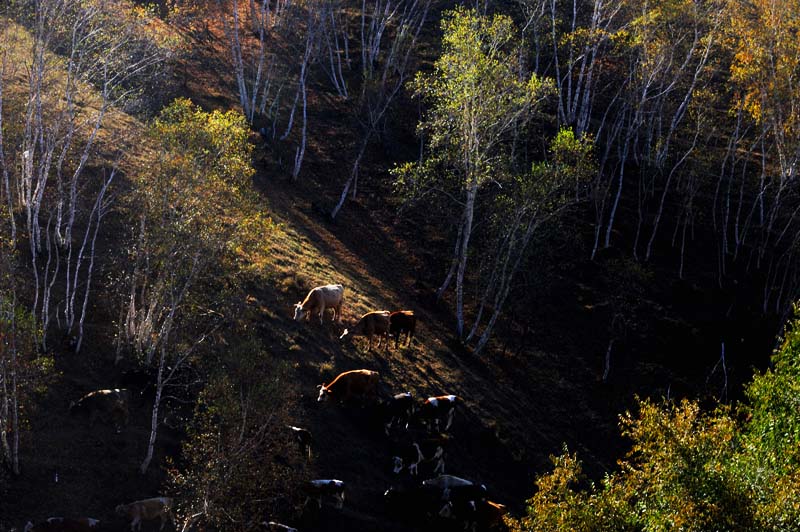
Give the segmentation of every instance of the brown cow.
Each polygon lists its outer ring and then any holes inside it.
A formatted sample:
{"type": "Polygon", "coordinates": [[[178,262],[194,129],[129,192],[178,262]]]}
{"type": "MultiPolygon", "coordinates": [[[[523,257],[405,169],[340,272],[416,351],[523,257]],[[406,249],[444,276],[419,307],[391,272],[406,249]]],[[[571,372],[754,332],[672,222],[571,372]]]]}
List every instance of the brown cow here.
{"type": "Polygon", "coordinates": [[[24,528],[24,532],[92,532],[98,530],[100,525],[99,519],[87,518],[72,519],[60,517],[49,517],[46,521],[35,524],[29,521],[24,528]]]}
{"type": "Polygon", "coordinates": [[[116,507],[116,514],[129,517],[131,520],[131,530],[140,530],[142,520],[153,520],[160,517],[161,525],[159,530],[163,529],[168,518],[174,523],[174,517],[171,511],[173,504],[172,499],[167,497],[156,497],[137,501],[127,504],[121,504],[116,507]]]}
{"type": "Polygon", "coordinates": [[[385,311],[375,311],[364,314],[359,320],[357,324],[351,330],[345,329],[343,333],[339,338],[342,339],[349,334],[352,336],[366,336],[369,341],[368,349],[371,349],[372,335],[378,335],[378,347],[380,347],[382,339],[385,339],[384,349],[388,344],[388,337],[390,312],[385,311]]]}
{"type": "Polygon", "coordinates": [[[345,402],[354,397],[358,397],[375,396],[377,385],[379,378],[379,373],[374,371],[363,369],[358,370],[353,370],[341,373],[328,385],[319,385],[320,390],[318,398],[319,402],[325,401],[329,396],[334,400],[340,402],[345,402]]]}
{"type": "Polygon", "coordinates": [[[311,315],[319,315],[321,325],[323,322],[323,316],[326,309],[331,307],[334,311],[334,320],[341,321],[341,309],[344,298],[344,289],[343,285],[337,284],[328,285],[316,287],[310,290],[303,302],[298,302],[295,306],[294,320],[298,321],[305,317],[308,322],[310,319],[311,315]]]}
{"type": "Polygon", "coordinates": [[[114,424],[118,433],[122,426],[128,423],[129,412],[128,407],[130,394],[128,390],[122,389],[105,389],[92,392],[71,403],[69,409],[70,415],[88,415],[90,428],[98,418],[105,423],[114,424]]]}
{"type": "Polygon", "coordinates": [[[397,349],[400,337],[402,333],[407,333],[407,338],[406,345],[409,345],[415,332],[416,322],[416,317],[413,311],[409,310],[394,311],[390,315],[389,335],[395,338],[395,348],[397,349]]]}

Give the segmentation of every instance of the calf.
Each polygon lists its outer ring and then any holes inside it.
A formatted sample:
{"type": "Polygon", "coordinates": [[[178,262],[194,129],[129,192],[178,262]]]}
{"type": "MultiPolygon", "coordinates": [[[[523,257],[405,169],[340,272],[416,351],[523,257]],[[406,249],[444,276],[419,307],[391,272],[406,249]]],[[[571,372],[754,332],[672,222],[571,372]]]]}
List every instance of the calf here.
{"type": "Polygon", "coordinates": [[[291,432],[294,436],[295,439],[301,447],[307,454],[307,459],[310,460],[311,458],[311,445],[313,440],[311,432],[306,429],[301,428],[295,426],[287,425],[287,427],[291,432]]]}
{"type": "Polygon", "coordinates": [[[324,496],[332,496],[336,501],[336,509],[342,509],[344,502],[345,496],[344,492],[345,486],[343,481],[334,479],[320,479],[308,481],[304,486],[304,490],[307,495],[304,506],[312,499],[316,499],[318,503],[318,508],[322,508],[322,500],[324,496]]]}
{"type": "Polygon", "coordinates": [[[395,348],[397,349],[400,337],[402,333],[407,333],[407,340],[406,345],[410,344],[415,331],[416,323],[416,318],[413,311],[406,310],[392,312],[390,315],[389,335],[395,338],[395,348]]]}
{"type": "Polygon", "coordinates": [[[122,425],[127,425],[129,414],[128,406],[129,402],[129,391],[124,389],[106,389],[92,392],[71,403],[69,409],[70,415],[88,415],[90,428],[94,423],[99,417],[104,423],[113,423],[119,434],[122,425]]]}
{"type": "Polygon", "coordinates": [[[50,517],[46,521],[35,524],[29,521],[24,528],[24,532],[92,532],[98,530],[100,526],[100,521],[92,518],[86,518],[72,519],[60,517],[50,517]]]}
{"type": "Polygon", "coordinates": [[[324,401],[330,397],[333,400],[339,402],[346,402],[355,397],[365,398],[369,396],[374,397],[376,394],[377,385],[380,373],[364,369],[360,370],[353,370],[341,373],[330,383],[326,385],[319,385],[320,390],[318,398],[318,402],[324,401]]]}
{"type": "Polygon", "coordinates": [[[174,523],[174,517],[171,510],[173,503],[172,499],[167,497],[159,497],[136,501],[128,504],[121,504],[116,507],[116,514],[128,517],[131,521],[131,531],[141,529],[141,522],[144,520],[152,520],[159,518],[161,522],[159,530],[163,530],[165,524],[168,518],[174,523]]]}
{"type": "Polygon", "coordinates": [[[397,424],[403,424],[407,430],[410,421],[415,411],[414,399],[411,392],[405,392],[394,395],[393,397],[382,404],[384,427],[386,435],[389,436],[390,430],[397,424]]]}
{"type": "Polygon", "coordinates": [[[352,329],[345,329],[343,333],[339,338],[342,339],[349,334],[351,336],[367,336],[369,343],[367,348],[371,349],[373,335],[378,335],[378,347],[380,347],[382,340],[385,340],[384,349],[388,346],[388,337],[390,312],[385,311],[375,311],[364,314],[352,329]]]}
{"type": "Polygon", "coordinates": [[[446,424],[444,430],[446,433],[452,424],[454,413],[456,403],[461,399],[454,395],[443,395],[441,396],[429,397],[421,406],[418,412],[418,419],[422,421],[431,431],[432,425],[438,433],[439,432],[441,419],[446,417],[446,424]]]}
{"type": "Polygon", "coordinates": [[[323,322],[323,316],[326,309],[331,307],[334,311],[334,320],[341,322],[341,309],[344,298],[344,286],[337,283],[313,288],[307,295],[303,302],[298,302],[295,306],[294,320],[298,321],[305,317],[308,322],[310,319],[311,315],[318,315],[321,325],[323,322]]]}

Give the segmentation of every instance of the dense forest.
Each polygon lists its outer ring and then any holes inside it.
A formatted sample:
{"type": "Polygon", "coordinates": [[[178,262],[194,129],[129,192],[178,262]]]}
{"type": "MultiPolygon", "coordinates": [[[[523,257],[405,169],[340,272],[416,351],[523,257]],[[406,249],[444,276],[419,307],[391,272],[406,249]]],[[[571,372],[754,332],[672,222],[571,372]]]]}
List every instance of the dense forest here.
{"type": "Polygon", "coordinates": [[[461,2],[427,0],[6,0],[0,11],[0,531],[239,530],[800,531],[800,214],[800,1],[760,0],[516,0],[461,2]]]}

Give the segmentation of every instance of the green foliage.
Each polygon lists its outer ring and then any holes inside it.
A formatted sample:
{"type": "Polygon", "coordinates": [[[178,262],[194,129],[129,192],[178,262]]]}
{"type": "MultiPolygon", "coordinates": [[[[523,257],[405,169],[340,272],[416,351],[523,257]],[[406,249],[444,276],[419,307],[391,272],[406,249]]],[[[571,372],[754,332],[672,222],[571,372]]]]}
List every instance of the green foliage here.
{"type": "Polygon", "coordinates": [[[588,489],[576,489],[587,483],[583,477],[580,462],[565,449],[561,456],[551,458],[555,468],[551,474],[540,477],[537,481],[538,491],[529,501],[529,516],[519,520],[509,520],[511,532],[521,532],[527,530],[535,530],[539,532],[580,531],[595,531],[622,532],[636,529],[631,526],[629,511],[620,501],[619,494],[615,492],[616,486],[610,477],[603,480],[602,486],[598,489],[593,483],[588,483],[588,489]]]}
{"type": "Polygon", "coordinates": [[[235,111],[206,113],[187,99],[177,99],[154,120],[149,132],[150,137],[159,148],[158,166],[139,176],[139,205],[150,229],[149,240],[165,253],[165,258],[174,256],[174,250],[183,249],[187,257],[192,256],[202,247],[203,253],[213,255],[222,251],[235,227],[240,206],[247,203],[243,191],[254,171],[250,164],[252,147],[248,141],[249,129],[243,116],[235,111]]]}
{"type": "Polygon", "coordinates": [[[580,466],[575,457],[567,454],[554,458],[555,470],[537,480],[538,492],[529,500],[528,515],[511,523],[514,531],[621,530],[666,531],[670,530],[701,531],[784,531],[800,529],[800,366],[800,320],[795,320],[773,358],[774,368],[756,376],[746,390],[748,403],[740,408],[747,419],[741,423],[729,408],[721,407],[710,413],[703,413],[697,403],[685,400],[678,404],[656,404],[648,400],[641,400],[638,415],[626,414],[620,419],[622,432],[633,444],[617,473],[607,476],[599,488],[592,484],[581,486],[580,466]]]}
{"type": "Polygon", "coordinates": [[[597,164],[594,154],[594,146],[593,139],[586,135],[577,138],[572,129],[562,127],[551,141],[549,148],[550,160],[533,163],[530,174],[521,176],[521,196],[529,204],[537,205],[543,213],[556,211],[573,198],[581,196],[589,181],[597,174],[597,164]]]}
{"type": "Polygon", "coordinates": [[[286,369],[267,353],[259,341],[244,331],[239,331],[238,340],[214,357],[207,358],[205,368],[209,373],[208,383],[198,398],[196,409],[183,450],[184,465],[169,470],[170,483],[183,512],[188,515],[201,511],[205,512],[203,519],[207,526],[219,530],[246,530],[272,513],[276,507],[289,508],[294,488],[299,484],[298,469],[302,469],[303,460],[293,439],[287,436],[288,408],[291,391],[286,375],[286,369]],[[276,454],[290,460],[271,460],[276,454]]]}
{"type": "Polygon", "coordinates": [[[593,139],[585,135],[577,138],[571,128],[562,128],[551,141],[549,148],[549,160],[533,163],[530,172],[522,173],[509,178],[495,200],[492,218],[493,231],[501,238],[507,233],[509,228],[516,224],[524,226],[530,221],[538,225],[564,208],[574,203],[575,199],[582,197],[587,184],[596,174],[597,170],[593,139]]]}
{"type": "Polygon", "coordinates": [[[146,353],[149,360],[160,342],[168,340],[174,320],[179,322],[171,340],[178,343],[182,337],[191,343],[199,337],[206,321],[217,322],[220,313],[207,312],[208,308],[222,309],[230,297],[230,282],[237,271],[236,258],[255,245],[254,231],[262,238],[268,233],[271,221],[259,215],[251,198],[249,181],[254,172],[250,164],[252,147],[248,141],[249,129],[243,116],[235,111],[207,113],[186,99],[178,99],[160,113],[149,128],[148,137],[157,150],[157,163],[136,175],[134,193],[127,198],[131,217],[140,219],[130,255],[129,283],[123,290],[128,312],[122,328],[127,342],[139,354],[146,353]]]}
{"type": "Polygon", "coordinates": [[[417,127],[428,140],[431,152],[425,164],[426,169],[406,165],[395,171],[401,180],[414,172],[413,182],[418,188],[423,182],[456,179],[456,183],[485,182],[502,165],[498,158],[504,136],[515,124],[520,125],[529,120],[536,104],[552,91],[552,83],[533,74],[528,77],[522,76],[515,30],[512,19],[499,14],[491,18],[478,15],[475,11],[458,8],[446,14],[442,22],[443,36],[442,53],[430,74],[419,72],[412,84],[415,94],[430,105],[425,119],[417,127]]]}
{"type": "MultiPolygon", "coordinates": [[[[37,341],[42,336],[34,316],[20,305],[12,290],[6,289],[0,283],[0,462],[5,459],[10,471],[15,471],[18,465],[16,453],[18,449],[17,445],[13,440],[23,439],[30,429],[29,423],[35,408],[35,397],[46,393],[55,373],[54,360],[50,354],[40,353],[37,341]]],[[[3,277],[0,282],[9,280],[3,277]]],[[[0,250],[4,251],[1,243],[0,250]]]]}
{"type": "MultiPolygon", "coordinates": [[[[757,374],[745,391],[749,404],[743,408],[748,419],[741,438],[743,450],[736,463],[737,470],[748,479],[753,491],[758,519],[767,530],[800,530],[800,320],[787,329],[781,347],[772,355],[773,368],[762,374],[757,374]]],[[[799,315],[800,310],[796,305],[794,314],[799,315]]]]}

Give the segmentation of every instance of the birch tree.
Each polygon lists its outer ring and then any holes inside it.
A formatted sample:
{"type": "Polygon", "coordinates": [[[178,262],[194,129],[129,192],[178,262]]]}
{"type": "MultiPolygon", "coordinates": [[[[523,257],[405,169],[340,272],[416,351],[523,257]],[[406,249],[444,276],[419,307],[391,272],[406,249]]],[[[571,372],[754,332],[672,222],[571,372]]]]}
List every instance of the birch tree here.
{"type": "Polygon", "coordinates": [[[213,269],[226,249],[235,229],[242,188],[252,174],[250,159],[252,146],[247,142],[249,130],[242,114],[233,111],[205,113],[187,100],[181,98],[164,110],[150,128],[150,138],[160,149],[157,165],[138,177],[136,193],[129,200],[139,216],[129,261],[133,268],[127,274],[126,291],[117,347],[119,360],[127,354],[154,368],[156,373],[156,398],[152,409],[150,433],[141,471],[146,471],[152,459],[160,421],[159,413],[162,400],[219,325],[222,318],[216,312],[198,311],[213,307],[214,292],[198,288],[213,279],[213,269]],[[204,296],[212,299],[201,304],[204,296]]]}
{"type": "MultiPolygon", "coordinates": [[[[798,193],[798,165],[800,161],[800,91],[797,80],[800,70],[800,46],[796,37],[800,26],[800,10],[796,4],[764,1],[744,2],[731,0],[730,5],[732,49],[731,80],[739,91],[733,105],[739,119],[733,146],[740,148],[733,155],[739,167],[738,176],[729,174],[729,191],[734,179],[740,181],[732,196],[727,193],[721,197],[724,216],[723,236],[726,249],[733,250],[732,256],[735,260],[738,250],[747,242],[756,249],[755,264],[760,265],[770,255],[768,282],[777,294],[797,293],[781,287],[790,275],[796,252],[796,236],[800,230],[796,216],[800,210],[800,197],[798,193]]],[[[773,292],[772,288],[765,287],[765,309],[773,292]]]]}
{"type": "Polygon", "coordinates": [[[25,24],[27,30],[11,25],[8,30],[15,32],[10,51],[24,66],[27,77],[27,97],[22,114],[22,125],[16,150],[3,153],[4,176],[10,181],[8,200],[15,212],[24,214],[22,230],[29,249],[32,296],[31,310],[42,325],[41,344],[45,346],[53,317],[64,334],[76,336],[79,350],[89,301],[96,239],[103,219],[110,208],[108,191],[117,172],[88,172],[87,168],[98,148],[98,138],[111,109],[137,98],[141,90],[141,76],[150,73],[166,56],[166,52],[145,29],[147,21],[124,5],[94,1],[63,0],[55,2],[18,2],[10,12],[25,24]],[[53,302],[55,293],[61,298],[53,302]]]}
{"type": "Polygon", "coordinates": [[[246,330],[236,330],[226,348],[207,360],[204,368],[209,376],[206,385],[198,397],[196,413],[189,426],[187,440],[183,448],[184,463],[182,469],[169,472],[171,482],[177,492],[181,511],[186,515],[196,515],[205,525],[230,530],[247,530],[265,518],[276,519],[299,501],[299,489],[306,469],[305,461],[294,441],[287,437],[286,424],[292,424],[294,394],[285,368],[246,330]],[[279,454],[287,460],[265,460],[263,456],[272,456],[279,454]]]}
{"type": "Polygon", "coordinates": [[[442,54],[435,64],[432,74],[418,74],[414,84],[416,94],[429,104],[428,112],[418,127],[428,140],[429,157],[417,167],[419,178],[431,181],[421,187],[436,187],[441,181],[450,181],[453,186],[457,236],[451,265],[437,294],[441,297],[455,277],[456,295],[456,330],[460,338],[464,336],[464,289],[478,192],[493,180],[495,168],[501,166],[504,154],[501,143],[511,130],[530,121],[537,106],[551,90],[551,83],[533,74],[528,77],[521,77],[516,31],[510,18],[500,15],[489,18],[464,9],[458,9],[445,15],[442,24],[443,32],[442,54]]]}
{"type": "Polygon", "coordinates": [[[362,82],[358,106],[358,121],[361,127],[361,139],[350,173],[336,205],[331,212],[331,218],[335,219],[349,195],[354,199],[356,195],[361,164],[371,140],[378,131],[386,115],[407,81],[409,65],[417,45],[419,35],[425,24],[431,0],[420,0],[376,1],[372,7],[369,27],[365,22],[369,8],[365,0],[362,3],[362,82]]]}
{"type": "Polygon", "coordinates": [[[490,240],[496,243],[487,255],[491,265],[483,276],[483,289],[471,330],[464,340],[468,343],[477,337],[474,351],[477,355],[484,349],[504,308],[514,280],[531,252],[531,246],[540,228],[585,198],[588,183],[597,171],[594,157],[592,139],[585,137],[577,138],[572,130],[562,128],[551,143],[549,151],[550,160],[533,164],[530,172],[504,181],[504,189],[498,196],[493,205],[491,221],[492,229],[490,240]],[[483,321],[484,311],[489,312],[488,320],[483,321]]]}

